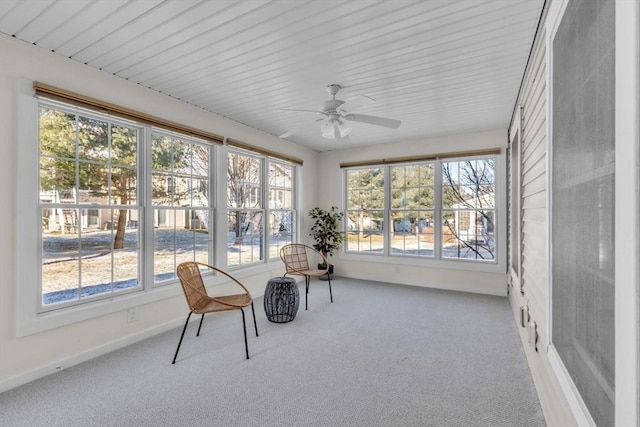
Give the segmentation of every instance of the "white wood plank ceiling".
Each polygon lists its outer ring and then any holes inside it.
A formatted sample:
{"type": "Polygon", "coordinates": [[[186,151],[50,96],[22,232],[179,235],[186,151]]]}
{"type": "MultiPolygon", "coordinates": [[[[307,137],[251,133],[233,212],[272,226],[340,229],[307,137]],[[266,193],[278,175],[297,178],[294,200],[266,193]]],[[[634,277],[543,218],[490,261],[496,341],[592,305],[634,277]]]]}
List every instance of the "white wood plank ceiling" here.
{"type": "Polygon", "coordinates": [[[276,136],[293,131],[287,139],[321,151],[417,139],[431,136],[507,128],[544,0],[439,0],[419,1],[397,0],[310,0],[240,0],[3,0],[0,4],[0,31],[46,49],[276,136]],[[330,98],[325,86],[336,83],[343,87],[336,98],[345,100],[356,95],[365,95],[377,101],[360,109],[356,113],[402,120],[398,130],[348,121],[353,130],[347,140],[321,138],[319,114],[282,111],[288,109],[317,110],[320,103],[330,98]]]}

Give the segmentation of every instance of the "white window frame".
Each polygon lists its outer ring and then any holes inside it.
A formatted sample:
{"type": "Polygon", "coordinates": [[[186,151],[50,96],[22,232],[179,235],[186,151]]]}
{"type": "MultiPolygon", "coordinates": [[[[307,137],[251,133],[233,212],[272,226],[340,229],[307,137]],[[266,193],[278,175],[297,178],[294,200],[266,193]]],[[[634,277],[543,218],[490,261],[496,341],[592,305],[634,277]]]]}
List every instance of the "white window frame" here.
{"type": "MultiPolygon", "coordinates": [[[[228,256],[224,258],[223,262],[231,270],[238,270],[258,265],[266,264],[279,260],[279,256],[270,256],[270,230],[268,222],[273,212],[281,211],[284,209],[269,208],[272,187],[270,183],[270,164],[274,163],[278,163],[292,167],[292,177],[291,181],[292,191],[292,208],[285,211],[291,211],[294,219],[294,225],[291,231],[292,235],[292,241],[296,241],[298,217],[297,208],[297,165],[288,161],[235,147],[229,147],[225,161],[225,200],[224,204],[225,208],[225,242],[228,229],[228,215],[229,211],[241,210],[252,212],[262,212],[262,234],[261,238],[262,252],[262,259],[252,262],[228,265],[228,256]],[[256,159],[260,161],[261,165],[261,169],[259,191],[259,196],[262,202],[260,208],[246,208],[232,209],[228,207],[228,195],[226,194],[228,190],[226,167],[228,161],[228,157],[233,154],[236,154],[256,159]]],[[[258,187],[254,187],[249,195],[249,199],[253,202],[258,196],[255,191],[258,187]]]]}
{"type": "MultiPolygon", "coordinates": [[[[491,261],[479,261],[460,258],[442,258],[440,254],[441,240],[441,232],[435,231],[435,257],[429,257],[398,255],[391,255],[389,245],[389,227],[385,226],[385,246],[382,254],[376,254],[346,250],[344,245],[340,252],[340,258],[346,260],[362,261],[400,265],[409,265],[494,273],[505,273],[507,258],[507,221],[506,214],[507,210],[506,169],[506,147],[495,154],[495,234],[495,258],[491,261]]],[[[343,210],[347,218],[347,188],[346,171],[372,167],[380,167],[385,169],[385,197],[384,220],[385,224],[389,224],[390,211],[388,207],[390,202],[389,195],[390,184],[388,181],[390,165],[400,165],[405,163],[394,163],[390,162],[386,164],[373,164],[365,166],[345,167],[342,174],[343,210]]],[[[434,217],[436,222],[442,220],[441,196],[442,180],[442,162],[487,157],[483,154],[466,153],[458,157],[448,157],[436,161],[435,191],[436,205],[434,217]]],[[[346,221],[343,221],[344,232],[346,230],[346,221]]]]}
{"type": "MultiPolygon", "coordinates": [[[[144,151],[144,127],[136,123],[88,111],[64,104],[44,100],[39,103],[39,108],[45,108],[70,114],[83,118],[98,120],[105,123],[109,126],[122,126],[137,130],[136,151],[136,188],[135,197],[136,203],[132,205],[120,205],[114,201],[110,190],[105,204],[93,205],[83,203],[74,196],[73,203],[68,203],[57,204],[57,210],[69,210],[78,212],[77,222],[81,223],[85,216],[82,212],[92,208],[114,212],[119,209],[126,207],[131,211],[136,211],[139,223],[137,259],[137,284],[128,288],[113,292],[107,292],[81,298],[74,298],[60,302],[47,304],[43,304],[42,273],[43,234],[40,232],[37,239],[39,243],[38,262],[39,267],[38,272],[38,314],[61,309],[65,307],[84,304],[100,299],[108,299],[120,294],[144,291],[142,271],[145,261],[141,247],[141,237],[145,234],[141,231],[145,223],[143,216],[144,208],[143,187],[145,180],[141,175],[145,172],[139,165],[143,164],[141,155],[144,151]]],[[[101,166],[111,169],[118,166],[108,161],[101,166]]],[[[79,268],[77,279],[80,283],[84,282],[82,275],[83,269],[79,268]]],[[[83,227],[77,226],[78,239],[82,239],[83,227]]],[[[82,159],[76,158],[72,161],[77,165],[83,164],[82,159]]],[[[111,274],[113,274],[115,265],[112,258],[111,274]]],[[[40,202],[37,210],[47,205],[40,202]]],[[[67,290],[78,290],[82,288],[76,287],[67,290]]],[[[105,284],[115,285],[114,281],[105,284]]],[[[108,221],[114,221],[112,215],[108,221]]],[[[80,191],[74,187],[73,192],[80,191]]],[[[81,265],[85,262],[79,259],[81,265]]],[[[113,230],[113,225],[108,229],[113,230]]],[[[31,227],[28,223],[25,227],[31,227]]],[[[62,224],[63,230],[66,225],[62,224]]],[[[115,255],[112,251],[110,256],[115,255]]]]}
{"type": "MultiPolygon", "coordinates": [[[[18,170],[35,172],[22,174],[21,179],[16,181],[16,193],[23,195],[17,198],[15,210],[16,223],[20,232],[16,244],[16,268],[19,284],[16,288],[16,336],[21,337],[120,311],[172,297],[182,295],[182,290],[176,279],[164,286],[153,286],[153,234],[140,227],[140,271],[139,275],[140,286],[136,291],[111,294],[104,298],[92,299],[71,305],[62,304],[54,309],[46,311],[40,311],[40,268],[34,268],[34,263],[40,263],[42,244],[40,230],[41,219],[39,193],[39,110],[41,103],[40,99],[33,96],[33,89],[30,83],[20,87],[17,105],[18,128],[17,135],[17,166],[18,170]]],[[[105,117],[108,121],[123,122],[121,119],[66,104],[43,99],[44,104],[54,107],[59,106],[64,110],[75,111],[90,117],[105,117]]],[[[148,201],[141,203],[142,214],[140,219],[147,223],[146,229],[153,226],[152,210],[148,201]]],[[[150,150],[144,148],[146,158],[141,157],[138,166],[139,176],[141,171],[145,174],[150,173],[150,150]]],[[[134,124],[142,128],[140,146],[148,143],[152,130],[150,126],[134,124]]],[[[210,166],[215,164],[217,146],[212,144],[210,166]]],[[[212,180],[210,204],[214,204],[215,196],[214,176],[210,175],[212,180]]],[[[209,250],[211,259],[215,254],[215,242],[211,242],[209,250]]],[[[139,192],[141,199],[151,197],[147,190],[139,192]]],[[[138,184],[145,187],[149,183],[146,178],[138,184]]],[[[221,281],[214,278],[214,283],[221,281]]]]}

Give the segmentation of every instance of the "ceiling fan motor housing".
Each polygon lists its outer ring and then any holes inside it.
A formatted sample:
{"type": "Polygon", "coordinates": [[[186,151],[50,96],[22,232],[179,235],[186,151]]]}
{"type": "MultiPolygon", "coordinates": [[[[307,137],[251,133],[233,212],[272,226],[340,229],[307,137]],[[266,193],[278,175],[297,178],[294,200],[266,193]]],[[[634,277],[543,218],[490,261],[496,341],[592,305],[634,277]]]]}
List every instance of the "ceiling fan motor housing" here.
{"type": "Polygon", "coordinates": [[[319,107],[319,109],[323,114],[327,114],[336,113],[338,108],[343,104],[345,103],[345,101],[334,99],[330,100],[328,100],[321,103],[319,107]]]}

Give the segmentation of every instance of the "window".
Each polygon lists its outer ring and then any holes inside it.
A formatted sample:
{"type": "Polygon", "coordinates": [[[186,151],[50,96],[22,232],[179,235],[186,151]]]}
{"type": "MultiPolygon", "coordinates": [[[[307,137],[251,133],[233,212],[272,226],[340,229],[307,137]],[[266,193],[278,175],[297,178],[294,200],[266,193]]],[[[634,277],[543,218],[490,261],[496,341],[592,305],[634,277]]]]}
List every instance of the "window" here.
{"type": "Polygon", "coordinates": [[[143,271],[152,272],[155,284],[175,278],[176,264],[188,260],[211,262],[213,243],[209,232],[212,210],[209,193],[211,145],[191,138],[159,131],[142,125],[63,105],[41,101],[39,111],[39,183],[41,227],[40,312],[127,292],[144,290],[143,271]],[[140,242],[144,231],[153,235],[153,251],[142,251],[140,242]],[[147,155],[152,160],[147,168],[143,167],[147,155]],[[152,210],[144,209],[149,202],[152,210]]]}
{"type": "Polygon", "coordinates": [[[227,263],[229,267],[254,264],[267,261],[272,258],[278,258],[280,246],[293,241],[295,234],[294,166],[268,157],[242,151],[232,150],[228,153],[227,166],[227,263]],[[262,202],[268,199],[268,205],[262,202]]]}
{"type": "Polygon", "coordinates": [[[365,253],[442,260],[462,259],[467,260],[496,262],[495,243],[496,194],[495,173],[495,155],[445,160],[432,160],[372,167],[349,168],[345,171],[347,232],[346,252],[365,253]]]}
{"type": "Polygon", "coordinates": [[[213,214],[207,189],[209,189],[211,148],[208,144],[189,140],[181,136],[153,131],[151,138],[151,156],[152,160],[151,183],[154,226],[154,279],[156,283],[176,278],[175,272],[178,264],[185,261],[196,261],[208,264],[212,262],[211,251],[213,236],[211,221],[213,214]]]}
{"type": "Polygon", "coordinates": [[[268,252],[270,258],[278,258],[280,249],[284,245],[293,242],[294,238],[295,201],[294,196],[294,177],[295,167],[280,161],[269,160],[269,197],[268,252]]]}
{"type": "Polygon", "coordinates": [[[495,260],[494,240],[495,184],[495,163],[493,158],[483,158],[458,161],[452,161],[442,162],[442,212],[443,218],[442,241],[442,258],[460,258],[482,260],[495,260]]]}
{"type": "Polygon", "coordinates": [[[391,218],[393,226],[391,242],[391,254],[408,255],[434,257],[434,227],[435,219],[434,215],[435,199],[434,162],[390,167],[391,183],[391,218]]]}
{"type": "Polygon", "coordinates": [[[227,214],[228,218],[227,241],[228,245],[227,256],[227,266],[235,266],[260,262],[264,259],[263,228],[264,209],[260,195],[263,189],[263,159],[252,155],[235,152],[230,152],[228,156],[227,169],[227,214]]]}
{"type": "Polygon", "coordinates": [[[45,308],[62,303],[74,303],[100,295],[108,295],[125,290],[140,288],[140,249],[138,227],[140,216],[138,168],[141,129],[132,125],[70,112],[42,105],[39,111],[40,129],[40,207],[42,220],[41,233],[42,248],[41,257],[41,306],[45,308]]]}
{"type": "Polygon", "coordinates": [[[382,253],[384,249],[384,215],[385,201],[384,194],[385,176],[384,169],[380,167],[346,170],[347,194],[347,211],[345,216],[347,220],[347,231],[346,250],[359,252],[382,253]]]}

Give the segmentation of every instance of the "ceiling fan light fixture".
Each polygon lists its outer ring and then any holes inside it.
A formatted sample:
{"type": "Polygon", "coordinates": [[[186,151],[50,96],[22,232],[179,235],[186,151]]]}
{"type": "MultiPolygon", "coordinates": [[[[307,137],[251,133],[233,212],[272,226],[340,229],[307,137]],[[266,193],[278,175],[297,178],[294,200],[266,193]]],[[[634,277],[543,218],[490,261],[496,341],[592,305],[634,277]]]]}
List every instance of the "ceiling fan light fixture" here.
{"type": "Polygon", "coordinates": [[[321,127],[322,137],[328,139],[335,139],[335,135],[334,124],[333,122],[329,120],[324,120],[326,121],[323,121],[320,127],[321,127]]]}
{"type": "Polygon", "coordinates": [[[339,132],[339,134],[341,138],[345,138],[347,136],[351,133],[352,129],[351,127],[346,126],[340,122],[336,124],[336,126],[339,132]]]}

